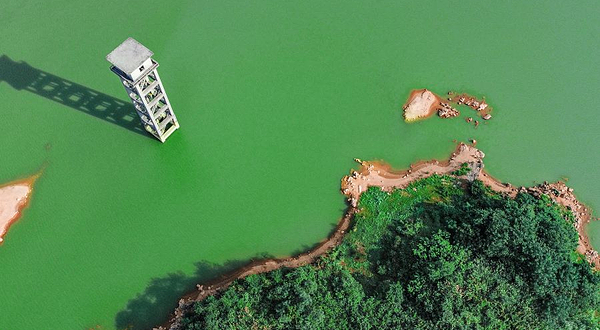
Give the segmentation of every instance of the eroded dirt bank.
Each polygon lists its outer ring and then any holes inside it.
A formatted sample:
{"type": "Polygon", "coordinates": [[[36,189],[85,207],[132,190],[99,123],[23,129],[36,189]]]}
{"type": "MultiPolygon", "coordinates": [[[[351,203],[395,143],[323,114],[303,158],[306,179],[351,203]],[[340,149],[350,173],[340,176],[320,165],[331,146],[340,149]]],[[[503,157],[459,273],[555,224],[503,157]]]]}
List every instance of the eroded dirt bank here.
{"type": "Polygon", "coordinates": [[[284,259],[270,259],[255,261],[235,271],[226,274],[208,283],[197,285],[198,290],[191,293],[180,299],[178,307],[169,322],[155,329],[162,330],[168,329],[173,330],[178,329],[179,319],[184,312],[193,306],[194,302],[199,301],[226,288],[235,280],[251,275],[271,271],[281,267],[293,268],[308,264],[340,243],[344,234],[348,229],[354,214],[358,211],[356,207],[361,194],[371,186],[376,186],[388,191],[398,188],[404,188],[414,181],[435,174],[449,174],[460,169],[465,163],[469,168],[468,174],[459,177],[471,181],[478,179],[495,191],[515,197],[518,192],[527,192],[534,195],[546,194],[555,201],[573,211],[576,221],[575,225],[579,233],[579,244],[578,251],[582,254],[599,269],[600,265],[598,254],[591,246],[584,230],[584,225],[591,220],[591,211],[577,200],[573,193],[573,189],[569,188],[562,182],[544,184],[529,188],[517,187],[500,182],[483,171],[483,159],[486,155],[475,147],[460,143],[447,161],[439,161],[435,160],[415,163],[406,170],[398,171],[383,163],[363,161],[355,159],[361,166],[358,170],[352,170],[350,175],[344,177],[341,182],[341,191],[347,198],[350,206],[332,234],[313,249],[298,256],[284,259]]]}

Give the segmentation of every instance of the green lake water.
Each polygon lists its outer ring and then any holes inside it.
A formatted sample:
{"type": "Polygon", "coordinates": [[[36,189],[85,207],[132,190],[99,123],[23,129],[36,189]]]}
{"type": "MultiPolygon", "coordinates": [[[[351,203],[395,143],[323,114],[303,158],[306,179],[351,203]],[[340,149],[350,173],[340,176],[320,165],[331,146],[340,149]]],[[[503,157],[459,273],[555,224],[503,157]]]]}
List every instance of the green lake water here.
{"type": "MultiPolygon", "coordinates": [[[[453,141],[475,138],[486,155],[486,168],[493,176],[520,186],[567,177],[578,198],[597,210],[600,205],[600,107],[595,97],[600,89],[600,3],[586,0],[574,4],[550,1],[532,3],[465,1],[448,3],[405,1],[253,1],[180,1],[176,2],[116,1],[75,2],[61,1],[3,1],[0,16],[0,112],[3,124],[0,133],[0,183],[26,177],[46,166],[24,215],[10,230],[0,251],[0,329],[114,329],[132,325],[139,330],[163,321],[176,304],[179,295],[194,288],[194,284],[260,256],[286,256],[307,249],[328,235],[346,209],[338,181],[355,165],[352,158],[383,159],[400,168],[420,159],[446,158],[454,147],[453,141]],[[103,57],[130,35],[154,51],[164,85],[182,127],[164,145],[138,132],[137,118],[101,109],[128,98],[103,57]],[[474,128],[462,119],[444,120],[436,118],[409,125],[402,122],[401,107],[412,88],[426,88],[442,94],[449,90],[485,95],[495,110],[493,120],[474,128]]],[[[600,223],[590,226],[593,242],[600,247],[600,223]]]]}

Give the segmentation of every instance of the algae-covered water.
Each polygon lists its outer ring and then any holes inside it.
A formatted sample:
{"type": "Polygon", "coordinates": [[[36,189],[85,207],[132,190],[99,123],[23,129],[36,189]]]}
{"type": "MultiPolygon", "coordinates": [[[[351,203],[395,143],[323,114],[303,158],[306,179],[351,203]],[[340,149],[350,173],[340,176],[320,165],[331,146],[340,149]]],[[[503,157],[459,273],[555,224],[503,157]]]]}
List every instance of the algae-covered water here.
{"type": "MultiPolygon", "coordinates": [[[[477,139],[490,174],[519,186],[566,177],[580,199],[596,209],[600,206],[599,106],[595,96],[600,91],[599,2],[510,2],[320,1],[283,2],[279,1],[178,1],[174,2],[118,1],[58,2],[3,1],[0,13],[0,110],[0,183],[26,177],[46,165],[24,217],[10,229],[0,250],[0,329],[85,329],[144,328],[164,321],[182,292],[194,289],[194,283],[262,255],[286,256],[306,249],[327,236],[346,208],[339,190],[339,180],[354,165],[352,158],[383,159],[401,168],[418,159],[445,158],[454,148],[453,140],[477,139]],[[152,50],[181,127],[164,145],[139,132],[136,118],[130,117],[126,94],[103,57],[130,35],[152,50]],[[493,120],[476,129],[461,120],[432,119],[409,125],[402,122],[401,107],[412,88],[426,88],[441,94],[453,90],[484,96],[495,109],[493,120]]],[[[593,242],[600,247],[600,224],[592,225],[593,242]]]]}

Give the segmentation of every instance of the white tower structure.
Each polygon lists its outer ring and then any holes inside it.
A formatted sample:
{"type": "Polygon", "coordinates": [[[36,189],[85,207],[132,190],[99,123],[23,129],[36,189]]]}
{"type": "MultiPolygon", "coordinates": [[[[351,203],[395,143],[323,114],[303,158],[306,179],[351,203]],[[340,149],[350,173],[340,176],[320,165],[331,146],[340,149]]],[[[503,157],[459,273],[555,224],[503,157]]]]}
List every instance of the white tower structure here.
{"type": "Polygon", "coordinates": [[[140,118],[143,126],[147,131],[163,142],[179,127],[178,123],[157,71],[158,63],[151,58],[154,53],[134,39],[130,37],[105,57],[112,64],[111,71],[118,75],[140,118]]]}

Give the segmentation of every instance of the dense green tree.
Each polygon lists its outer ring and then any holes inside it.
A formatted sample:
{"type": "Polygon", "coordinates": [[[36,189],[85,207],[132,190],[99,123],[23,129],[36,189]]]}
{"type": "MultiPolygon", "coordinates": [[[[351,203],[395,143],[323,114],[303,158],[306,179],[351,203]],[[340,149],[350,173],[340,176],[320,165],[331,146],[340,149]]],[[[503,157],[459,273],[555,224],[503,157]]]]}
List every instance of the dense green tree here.
{"type": "Polygon", "coordinates": [[[195,304],[194,310],[184,317],[184,329],[381,329],[386,328],[447,329],[598,329],[598,317],[600,277],[582,257],[574,252],[578,242],[572,215],[545,196],[539,198],[523,193],[512,199],[492,192],[479,181],[469,184],[447,176],[432,176],[390,193],[373,188],[363,194],[352,229],[345,237],[342,244],[313,264],[294,269],[282,269],[237,280],[223,292],[195,304]]]}

